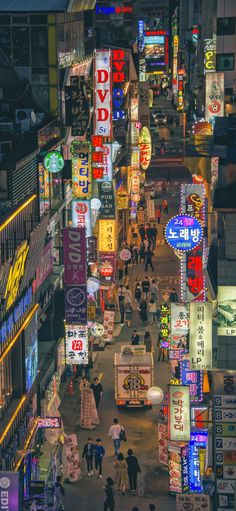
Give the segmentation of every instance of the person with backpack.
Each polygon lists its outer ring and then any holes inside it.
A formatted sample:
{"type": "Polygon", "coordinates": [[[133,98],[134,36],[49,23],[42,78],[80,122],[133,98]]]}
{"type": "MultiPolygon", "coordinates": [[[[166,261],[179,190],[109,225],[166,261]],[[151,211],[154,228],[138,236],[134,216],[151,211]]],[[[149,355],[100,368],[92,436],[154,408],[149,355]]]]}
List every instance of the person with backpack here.
{"type": "Polygon", "coordinates": [[[114,455],[115,456],[117,457],[119,453],[120,446],[121,440],[120,438],[122,427],[119,423],[118,419],[114,417],[113,422],[113,423],[110,428],[108,434],[108,436],[110,436],[113,442],[115,452],[114,455]]]}
{"type": "Polygon", "coordinates": [[[54,486],[54,494],[56,502],[56,511],[63,511],[64,509],[63,497],[65,497],[65,491],[61,481],[61,476],[57,476],[55,485],[54,486]]]}

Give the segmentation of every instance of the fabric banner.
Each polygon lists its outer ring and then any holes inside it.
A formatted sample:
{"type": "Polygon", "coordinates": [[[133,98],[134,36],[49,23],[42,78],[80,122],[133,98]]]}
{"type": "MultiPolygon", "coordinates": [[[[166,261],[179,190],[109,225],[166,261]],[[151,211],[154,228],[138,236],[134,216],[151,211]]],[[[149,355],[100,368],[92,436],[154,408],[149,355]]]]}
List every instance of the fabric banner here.
{"type": "Polygon", "coordinates": [[[168,424],[169,428],[169,439],[173,441],[182,442],[189,442],[190,438],[190,395],[188,386],[178,385],[170,385],[169,388],[169,412],[168,410],[169,420],[168,424]]]}
{"type": "Polygon", "coordinates": [[[65,435],[64,438],[64,445],[67,463],[67,467],[69,479],[70,482],[74,482],[78,481],[81,477],[81,468],[79,454],[78,444],[77,440],[77,436],[76,434],[72,434],[70,435],[65,435]]]}
{"type": "Polygon", "coordinates": [[[103,336],[105,341],[110,342],[113,340],[114,325],[115,317],[115,311],[105,310],[104,313],[103,325],[104,327],[104,336],[103,336]]]}
{"type": "Polygon", "coordinates": [[[63,229],[64,239],[63,245],[64,257],[64,283],[67,285],[71,285],[86,284],[87,280],[87,274],[86,251],[86,231],[85,227],[76,228],[74,227],[69,227],[63,229]]]}

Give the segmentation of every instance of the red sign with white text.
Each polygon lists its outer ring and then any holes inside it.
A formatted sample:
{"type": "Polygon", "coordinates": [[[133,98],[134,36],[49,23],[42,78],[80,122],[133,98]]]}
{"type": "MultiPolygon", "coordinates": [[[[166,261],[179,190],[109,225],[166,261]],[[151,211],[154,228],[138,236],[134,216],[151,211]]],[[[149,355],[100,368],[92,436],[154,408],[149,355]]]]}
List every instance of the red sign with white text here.
{"type": "Polygon", "coordinates": [[[106,137],[112,137],[112,90],[111,67],[111,55],[110,50],[98,50],[96,52],[94,64],[94,134],[106,137]]]}

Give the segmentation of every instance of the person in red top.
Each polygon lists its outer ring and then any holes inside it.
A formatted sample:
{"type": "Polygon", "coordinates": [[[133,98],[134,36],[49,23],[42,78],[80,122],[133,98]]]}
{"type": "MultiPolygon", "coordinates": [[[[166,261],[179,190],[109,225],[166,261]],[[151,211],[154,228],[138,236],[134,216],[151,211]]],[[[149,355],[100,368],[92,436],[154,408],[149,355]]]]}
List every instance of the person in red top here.
{"type": "Polygon", "coordinates": [[[158,209],[156,211],[156,217],[158,224],[160,224],[161,216],[161,210],[159,206],[158,209]]]}
{"type": "Polygon", "coordinates": [[[164,216],[165,215],[169,214],[168,213],[168,203],[166,199],[163,199],[162,204],[164,216]]]}

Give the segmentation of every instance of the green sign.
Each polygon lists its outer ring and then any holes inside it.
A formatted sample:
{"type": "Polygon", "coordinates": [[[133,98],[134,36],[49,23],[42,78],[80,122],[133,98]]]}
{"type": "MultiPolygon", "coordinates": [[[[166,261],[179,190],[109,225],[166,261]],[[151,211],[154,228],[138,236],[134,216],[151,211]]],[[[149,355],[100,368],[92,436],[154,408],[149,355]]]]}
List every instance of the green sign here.
{"type": "Polygon", "coordinates": [[[60,152],[58,151],[51,151],[46,154],[43,161],[44,167],[48,172],[54,173],[58,173],[63,169],[64,165],[64,160],[60,152]]]}

